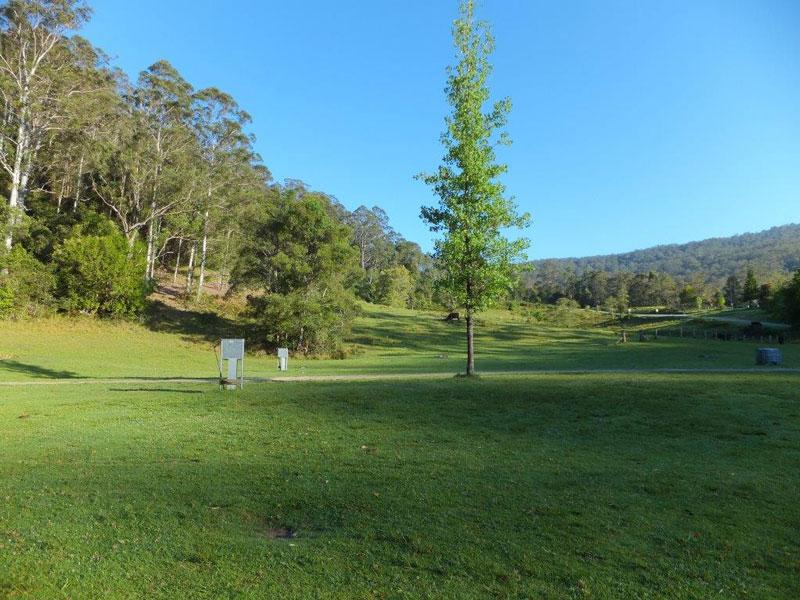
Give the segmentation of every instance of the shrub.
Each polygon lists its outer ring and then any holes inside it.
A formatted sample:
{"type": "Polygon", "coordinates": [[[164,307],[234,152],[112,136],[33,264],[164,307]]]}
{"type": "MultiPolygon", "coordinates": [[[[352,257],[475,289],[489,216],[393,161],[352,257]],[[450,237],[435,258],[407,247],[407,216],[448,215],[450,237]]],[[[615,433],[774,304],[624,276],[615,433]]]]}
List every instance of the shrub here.
{"type": "Polygon", "coordinates": [[[379,296],[379,302],[386,305],[397,307],[407,308],[411,305],[415,287],[413,278],[408,269],[401,265],[397,265],[381,272],[378,282],[379,296]]]}
{"type": "Polygon", "coordinates": [[[796,328],[800,329],[800,271],[797,271],[791,280],[780,289],[774,296],[774,300],[771,304],[771,310],[777,317],[786,321],[796,328]]]}
{"type": "Polygon", "coordinates": [[[15,306],[14,303],[14,294],[12,290],[4,284],[0,286],[0,318],[6,318],[12,314],[15,306]]]}
{"type": "Polygon", "coordinates": [[[130,246],[124,236],[110,223],[97,234],[85,236],[79,228],[56,251],[54,257],[58,282],[58,294],[65,309],[110,315],[129,315],[141,312],[145,306],[148,287],[145,282],[145,261],[144,250],[141,244],[130,246]]]}
{"type": "Polygon", "coordinates": [[[11,252],[6,254],[0,261],[2,270],[7,272],[0,277],[0,316],[6,317],[22,313],[34,315],[48,309],[53,303],[53,293],[55,285],[55,278],[50,270],[22,247],[18,245],[11,252]]]}
{"type": "Polygon", "coordinates": [[[328,287],[322,289],[314,287],[285,294],[270,294],[263,296],[249,298],[252,312],[265,334],[266,345],[270,347],[284,346],[305,354],[326,354],[335,356],[343,352],[343,341],[350,328],[357,309],[352,295],[342,288],[328,287]]]}

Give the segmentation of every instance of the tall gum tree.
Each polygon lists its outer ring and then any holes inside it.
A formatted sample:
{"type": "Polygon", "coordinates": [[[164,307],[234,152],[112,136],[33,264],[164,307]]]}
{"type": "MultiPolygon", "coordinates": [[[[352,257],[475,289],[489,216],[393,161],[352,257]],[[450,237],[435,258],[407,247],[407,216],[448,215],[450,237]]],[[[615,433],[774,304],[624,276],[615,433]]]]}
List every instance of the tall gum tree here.
{"type": "Polygon", "coordinates": [[[0,147],[0,165],[8,173],[10,180],[8,199],[9,215],[8,231],[5,236],[5,249],[10,250],[13,243],[13,231],[24,208],[25,197],[36,156],[58,110],[54,108],[64,96],[76,93],[78,89],[62,82],[64,66],[72,57],[69,52],[59,51],[68,31],[77,29],[90,17],[90,9],[82,2],[75,0],[9,0],[0,7],[0,93],[3,103],[2,143],[0,147]]]}
{"type": "Polygon", "coordinates": [[[505,188],[498,178],[507,171],[506,165],[497,162],[494,148],[511,143],[504,131],[511,105],[508,98],[496,102],[484,113],[491,97],[487,79],[492,70],[488,59],[495,45],[487,23],[476,20],[474,0],[464,0],[460,5],[460,17],[454,22],[453,36],[457,57],[456,65],[448,68],[446,95],[452,111],[445,119],[446,128],[440,139],[446,152],[437,172],[418,176],[439,196],[438,206],[422,208],[421,216],[433,231],[444,234],[435,243],[435,254],[443,273],[437,284],[466,313],[467,375],[475,375],[474,344],[474,315],[489,307],[512,287],[516,278],[515,263],[523,259],[528,243],[526,239],[509,240],[503,233],[509,228],[525,228],[530,222],[529,214],[519,214],[513,200],[505,197],[505,188]]]}
{"type": "Polygon", "coordinates": [[[199,262],[199,274],[197,292],[198,298],[202,295],[205,283],[209,236],[215,224],[223,220],[224,214],[230,210],[230,204],[236,196],[236,188],[247,176],[247,172],[256,158],[252,149],[253,138],[245,133],[244,129],[251,121],[250,116],[238,106],[231,96],[215,88],[208,88],[195,93],[193,100],[193,124],[201,153],[204,175],[204,193],[200,208],[203,216],[199,262]]]}

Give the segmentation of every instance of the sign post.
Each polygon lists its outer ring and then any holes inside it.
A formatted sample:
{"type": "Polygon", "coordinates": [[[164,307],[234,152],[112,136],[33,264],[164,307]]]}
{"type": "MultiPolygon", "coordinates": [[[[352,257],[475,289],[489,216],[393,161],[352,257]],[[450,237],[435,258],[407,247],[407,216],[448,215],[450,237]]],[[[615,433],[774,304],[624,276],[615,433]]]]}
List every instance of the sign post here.
{"type": "MultiPolygon", "coordinates": [[[[221,361],[228,360],[227,377],[221,382],[227,390],[231,390],[243,387],[244,381],[244,366],[245,346],[244,339],[221,339],[221,361]]],[[[220,365],[220,371],[222,371],[222,365],[220,365]]]]}
{"type": "Polygon", "coordinates": [[[289,352],[288,348],[277,348],[278,362],[278,367],[279,371],[288,371],[288,362],[289,352]]]}

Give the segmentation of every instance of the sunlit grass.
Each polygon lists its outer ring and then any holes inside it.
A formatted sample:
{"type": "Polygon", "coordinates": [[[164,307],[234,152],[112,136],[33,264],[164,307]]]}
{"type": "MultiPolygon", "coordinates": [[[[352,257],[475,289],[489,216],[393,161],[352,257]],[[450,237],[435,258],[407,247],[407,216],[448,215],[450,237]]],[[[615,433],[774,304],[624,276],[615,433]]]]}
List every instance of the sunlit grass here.
{"type": "MultiPolygon", "coordinates": [[[[28,322],[0,322],[0,380],[10,381],[55,378],[130,377],[152,378],[213,377],[218,373],[213,339],[236,333],[230,324],[215,317],[189,313],[157,326],[83,318],[75,319],[57,318],[28,322]]],[[[639,342],[636,332],[630,332],[628,344],[619,344],[619,323],[600,319],[580,309],[570,319],[596,324],[581,329],[552,325],[561,322],[556,314],[548,321],[536,321],[524,314],[495,310],[480,317],[476,330],[477,366],[479,371],[562,369],[753,368],[756,343],[726,342],[688,338],[669,338],[639,342]]],[[[311,374],[458,372],[464,369],[464,324],[443,322],[441,314],[365,305],[363,315],[357,319],[349,341],[350,355],[346,360],[290,359],[290,374],[311,374]]],[[[258,378],[276,375],[277,361],[271,356],[249,354],[246,363],[247,374],[258,378]]],[[[800,367],[800,353],[796,344],[783,346],[785,367],[800,367]]]]}

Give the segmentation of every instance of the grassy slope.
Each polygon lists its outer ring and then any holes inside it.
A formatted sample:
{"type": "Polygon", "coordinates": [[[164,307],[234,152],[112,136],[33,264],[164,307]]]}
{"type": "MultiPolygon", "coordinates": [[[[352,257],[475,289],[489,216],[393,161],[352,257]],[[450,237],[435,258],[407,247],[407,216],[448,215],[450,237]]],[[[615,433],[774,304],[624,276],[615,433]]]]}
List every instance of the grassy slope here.
{"type": "Polygon", "coordinates": [[[550,375],[404,383],[320,383],[252,385],[240,393],[223,394],[208,386],[69,386],[17,388],[0,403],[0,499],[0,597],[68,598],[131,597],[166,598],[432,598],[525,597],[546,598],[795,598],[800,595],[797,488],[800,483],[800,430],[795,375],[614,375],[573,376],[550,375]],[[270,529],[295,528],[296,539],[269,539],[270,529]]]}
{"type": "MultiPolygon", "coordinates": [[[[233,333],[230,324],[207,315],[187,314],[159,321],[156,326],[101,322],[90,318],[71,320],[60,318],[35,322],[0,322],[0,381],[67,377],[213,377],[217,372],[212,340],[218,338],[217,332],[233,333]]],[[[495,311],[485,316],[477,328],[477,368],[484,371],[550,369],[617,368],[705,368],[752,367],[754,349],[758,344],[673,339],[617,345],[614,331],[600,327],[581,329],[559,327],[503,311],[495,311]]],[[[455,372],[463,369],[463,324],[441,322],[441,315],[366,305],[364,315],[358,319],[351,339],[357,352],[348,360],[290,360],[291,374],[455,372]]],[[[250,376],[268,376],[276,374],[273,357],[251,356],[246,364],[250,376]]],[[[582,323],[599,317],[580,310],[569,316],[544,315],[551,322],[582,323]]],[[[783,347],[786,367],[800,367],[800,349],[796,344],[783,347]]]]}

